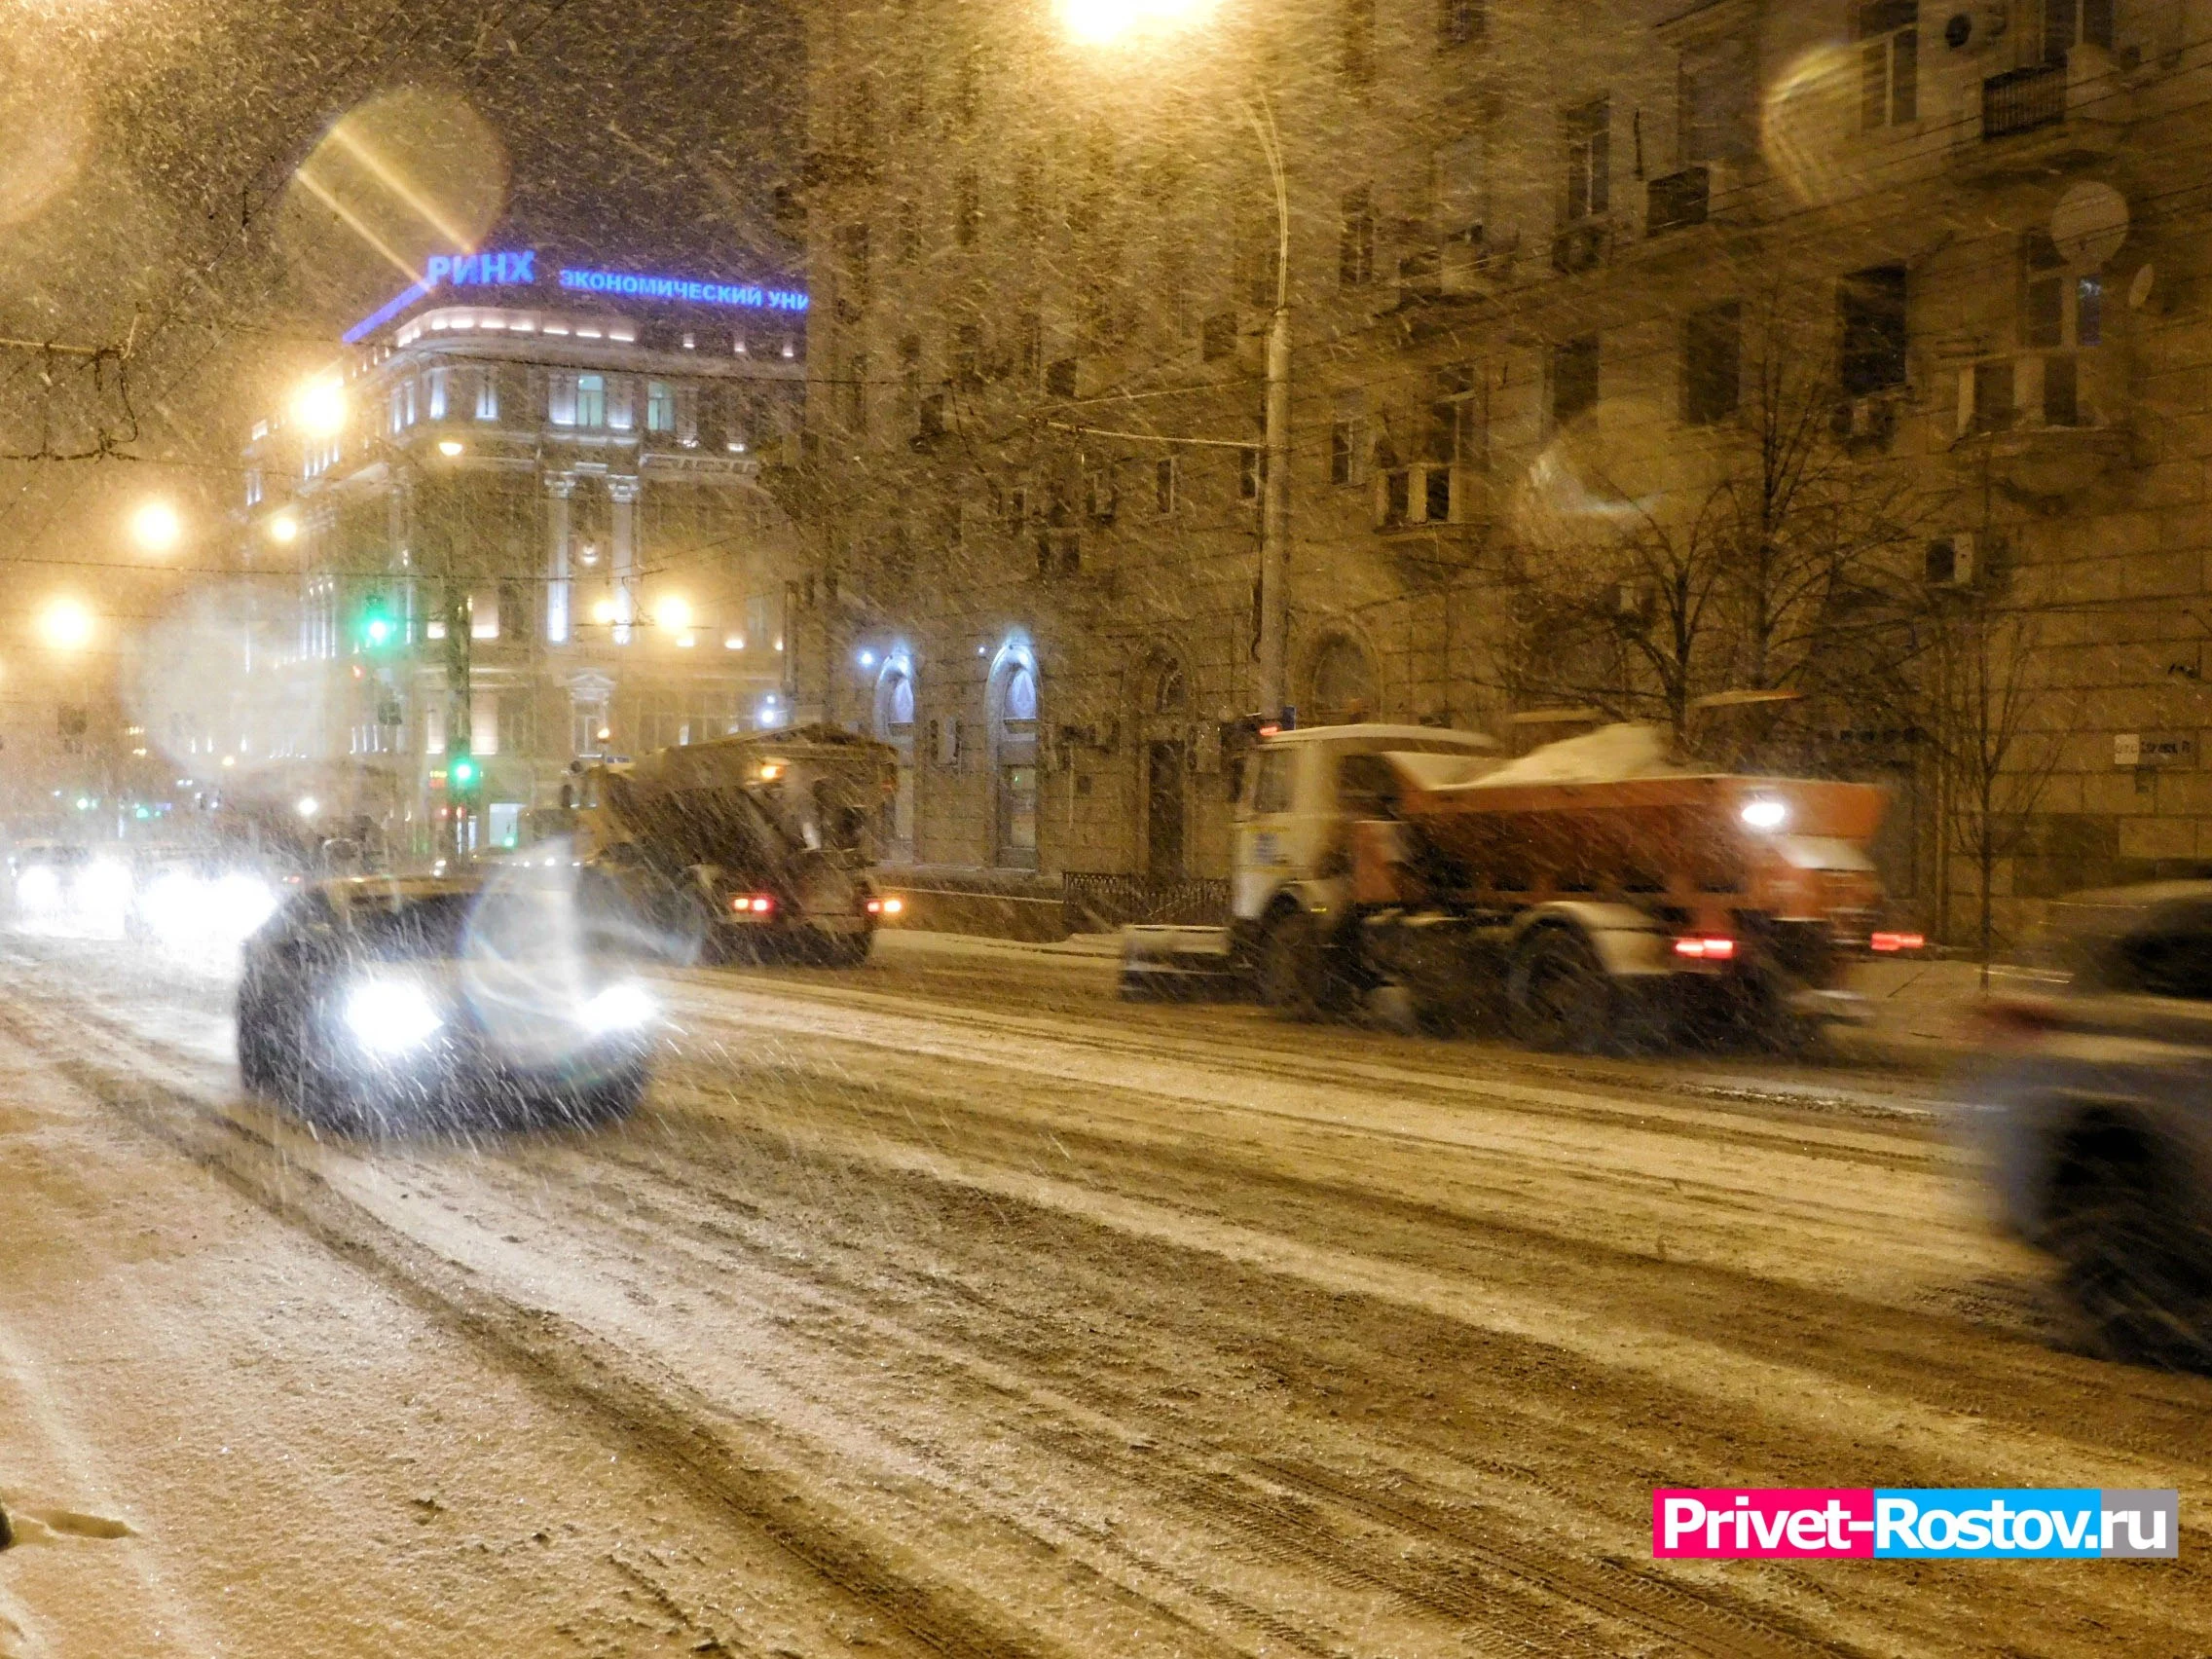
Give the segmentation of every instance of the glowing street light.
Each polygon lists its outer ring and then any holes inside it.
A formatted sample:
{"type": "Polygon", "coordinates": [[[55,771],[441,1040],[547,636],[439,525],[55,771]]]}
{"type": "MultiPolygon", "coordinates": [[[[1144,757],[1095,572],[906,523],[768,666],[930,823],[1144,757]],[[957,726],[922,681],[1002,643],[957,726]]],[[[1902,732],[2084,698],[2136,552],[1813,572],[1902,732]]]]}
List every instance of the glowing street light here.
{"type": "Polygon", "coordinates": [[[1210,7],[1210,0],[1061,0],[1061,18],[1070,35],[1085,45],[1107,45],[1118,41],[1136,30],[1149,25],[1185,25],[1198,21],[1210,7]]]}
{"type": "Polygon", "coordinates": [[[158,554],[169,552],[178,544],[183,533],[182,522],[175,508],[166,500],[156,499],[144,502],[134,510],[129,522],[132,538],[143,551],[158,554]]]}
{"type": "Polygon", "coordinates": [[[460,457],[464,451],[464,444],[458,439],[441,439],[436,446],[440,455],[449,458],[460,457]]]}
{"type": "Polygon", "coordinates": [[[289,544],[297,539],[300,532],[300,525],[296,514],[288,510],[277,512],[268,521],[267,534],[273,541],[280,545],[289,544]]]}
{"type": "Polygon", "coordinates": [[[38,617],[38,631],[42,640],[53,648],[67,650],[80,649],[90,644],[93,634],[93,620],[91,612],[82,603],[70,598],[58,598],[49,603],[38,617]]]}
{"type": "Polygon", "coordinates": [[[312,820],[316,817],[320,809],[318,800],[311,795],[302,798],[297,802],[296,809],[301,819],[312,820]]]}
{"type": "Polygon", "coordinates": [[[692,616],[688,603],[680,596],[668,595],[659,600],[654,610],[654,619],[658,627],[673,633],[681,633],[690,628],[692,616]]]}
{"type": "Polygon", "coordinates": [[[307,382],[296,390],[291,402],[291,414],[295,423],[312,437],[324,438],[335,436],[344,428],[348,411],[344,387],[337,379],[325,377],[307,382]]]}

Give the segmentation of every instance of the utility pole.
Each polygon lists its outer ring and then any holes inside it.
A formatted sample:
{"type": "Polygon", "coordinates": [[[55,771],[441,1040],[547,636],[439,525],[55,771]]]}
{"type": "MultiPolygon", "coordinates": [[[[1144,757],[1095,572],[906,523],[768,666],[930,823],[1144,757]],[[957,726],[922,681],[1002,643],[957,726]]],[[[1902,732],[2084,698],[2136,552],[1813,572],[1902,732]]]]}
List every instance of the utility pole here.
{"type": "Polygon", "coordinates": [[[1276,295],[1267,339],[1262,536],[1259,590],[1259,713],[1265,720],[1280,719],[1287,697],[1287,638],[1289,619],[1289,535],[1291,469],[1291,396],[1290,220],[1285,166],[1271,103],[1261,94],[1245,101],[1244,111],[1259,139],[1269,165],[1277,209],[1276,295]]]}

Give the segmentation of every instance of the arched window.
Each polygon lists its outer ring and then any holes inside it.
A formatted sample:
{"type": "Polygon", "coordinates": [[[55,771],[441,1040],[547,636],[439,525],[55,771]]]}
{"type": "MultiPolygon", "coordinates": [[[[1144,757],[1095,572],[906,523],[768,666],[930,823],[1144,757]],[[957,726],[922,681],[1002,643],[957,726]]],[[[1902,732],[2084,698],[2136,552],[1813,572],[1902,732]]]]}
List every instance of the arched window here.
{"type": "Polygon", "coordinates": [[[1182,714],[1188,706],[1188,693],[1186,681],[1180,665],[1170,662],[1160,666],[1154,692],[1153,713],[1161,715],[1182,714]]]}
{"type": "Polygon", "coordinates": [[[875,702],[876,737],[892,746],[897,756],[896,792],[886,805],[878,831],[881,844],[879,856],[889,863],[911,863],[915,856],[915,725],[916,694],[913,677],[902,658],[894,656],[886,665],[878,682],[875,702]]]}
{"type": "Polygon", "coordinates": [[[1315,657],[1310,678],[1311,687],[1310,704],[1315,724],[1371,717],[1377,703],[1375,674],[1367,651],[1356,640],[1341,635],[1328,639],[1315,657]]]}
{"type": "Polygon", "coordinates": [[[915,696],[911,677],[902,674],[897,676],[890,694],[889,720],[892,726],[911,726],[915,718],[915,696]]]}
{"type": "Polygon", "coordinates": [[[995,786],[994,860],[1002,867],[1033,869],[1038,866],[1038,729],[1039,690],[1035,669],[1024,655],[1010,655],[996,673],[992,697],[995,786]]]}

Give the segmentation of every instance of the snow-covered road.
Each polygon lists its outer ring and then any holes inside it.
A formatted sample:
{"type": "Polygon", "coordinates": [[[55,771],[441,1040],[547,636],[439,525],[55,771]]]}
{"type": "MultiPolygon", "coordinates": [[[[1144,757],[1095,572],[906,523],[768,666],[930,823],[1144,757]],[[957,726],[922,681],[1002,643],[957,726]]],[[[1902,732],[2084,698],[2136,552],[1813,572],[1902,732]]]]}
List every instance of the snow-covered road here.
{"type": "Polygon", "coordinates": [[[1357,1029],[1286,1027],[1250,1009],[1121,1006],[1096,957],[902,940],[867,970],[672,976],[670,1049],[646,1111],[610,1132],[403,1147],[320,1143],[238,1091],[222,981],[106,943],[0,938],[0,1499],[33,1524],[0,1565],[0,1653],[830,1653],[863,1648],[957,1654],[2200,1653],[2212,1648],[2212,1589],[2200,1552],[2212,1491],[2212,1387],[2062,1352],[2035,1263],[1988,1235],[1968,1169],[1942,1144],[1921,1083],[1740,1064],[1557,1062],[1357,1029]],[[2184,1558],[2164,1565],[1653,1564],[1647,1534],[1651,1487],[1655,1485],[2179,1487],[2184,1558]]]}

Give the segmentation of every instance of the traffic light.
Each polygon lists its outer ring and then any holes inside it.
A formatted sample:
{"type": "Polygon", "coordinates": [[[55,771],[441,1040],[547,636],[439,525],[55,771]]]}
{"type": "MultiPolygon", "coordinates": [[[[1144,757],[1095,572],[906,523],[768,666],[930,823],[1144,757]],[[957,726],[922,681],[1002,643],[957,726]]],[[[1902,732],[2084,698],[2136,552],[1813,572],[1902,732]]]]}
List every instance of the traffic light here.
{"type": "Polygon", "coordinates": [[[397,642],[400,632],[398,621],[387,597],[380,593],[372,593],[364,601],[358,626],[358,640],[363,648],[373,651],[386,648],[397,642]]]}
{"type": "Polygon", "coordinates": [[[457,796],[470,793],[480,781],[481,773],[479,764],[471,755],[463,753],[454,756],[449,763],[448,770],[449,790],[457,796]]]}

